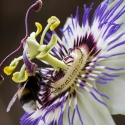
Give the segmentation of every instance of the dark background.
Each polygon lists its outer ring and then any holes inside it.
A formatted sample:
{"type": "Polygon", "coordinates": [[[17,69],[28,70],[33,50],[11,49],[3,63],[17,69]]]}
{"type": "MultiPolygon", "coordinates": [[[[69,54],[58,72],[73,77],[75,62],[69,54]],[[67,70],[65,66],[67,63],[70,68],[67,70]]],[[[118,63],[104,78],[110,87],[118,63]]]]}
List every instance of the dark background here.
{"type": "MultiPolygon", "coordinates": [[[[0,61],[11,52],[18,47],[19,44],[21,39],[25,36],[25,27],[24,22],[25,14],[28,8],[31,4],[35,2],[35,0],[1,0],[0,3],[0,61]]],[[[65,22],[67,16],[68,17],[71,13],[75,15],[76,6],[80,6],[80,15],[82,15],[83,9],[83,4],[87,4],[88,8],[93,1],[94,3],[93,9],[91,12],[91,17],[96,7],[97,7],[100,2],[100,0],[50,0],[43,0],[43,5],[42,10],[38,13],[33,12],[30,16],[29,27],[30,32],[35,31],[36,31],[36,26],[35,28],[34,22],[38,21],[39,22],[43,25],[43,29],[47,23],[46,21],[50,16],[54,15],[58,17],[61,21],[61,23],[60,27],[62,27],[65,22]]],[[[5,79],[4,83],[0,86],[0,125],[19,125],[19,121],[20,117],[24,114],[24,112],[21,107],[18,100],[15,102],[10,112],[9,113],[5,112],[9,102],[10,101],[17,90],[17,84],[12,82],[11,77],[8,77],[4,75],[5,79]]],[[[125,116],[118,115],[113,117],[116,123],[116,125],[125,125],[125,116]]],[[[22,51],[18,52],[15,57],[21,55],[22,51]]],[[[12,58],[5,64],[9,66],[10,61],[14,58],[12,58]]]]}

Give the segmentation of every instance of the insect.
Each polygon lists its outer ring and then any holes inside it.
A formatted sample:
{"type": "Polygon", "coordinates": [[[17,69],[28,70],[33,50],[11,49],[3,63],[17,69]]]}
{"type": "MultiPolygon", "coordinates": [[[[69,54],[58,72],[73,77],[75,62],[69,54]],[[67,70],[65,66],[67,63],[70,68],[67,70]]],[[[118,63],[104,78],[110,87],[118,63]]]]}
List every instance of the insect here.
{"type": "Polygon", "coordinates": [[[29,76],[28,80],[25,82],[20,83],[18,86],[18,90],[13,97],[10,102],[7,108],[7,112],[11,111],[10,110],[10,109],[16,100],[18,96],[18,98],[22,107],[25,111],[26,112],[31,113],[38,109],[39,108],[38,105],[40,106],[41,105],[42,107],[42,102],[39,98],[39,93],[42,87],[40,86],[45,86],[50,88],[54,88],[50,85],[45,83],[45,80],[49,80],[51,81],[50,79],[44,76],[43,75],[41,72],[36,72],[35,76],[29,76]]]}

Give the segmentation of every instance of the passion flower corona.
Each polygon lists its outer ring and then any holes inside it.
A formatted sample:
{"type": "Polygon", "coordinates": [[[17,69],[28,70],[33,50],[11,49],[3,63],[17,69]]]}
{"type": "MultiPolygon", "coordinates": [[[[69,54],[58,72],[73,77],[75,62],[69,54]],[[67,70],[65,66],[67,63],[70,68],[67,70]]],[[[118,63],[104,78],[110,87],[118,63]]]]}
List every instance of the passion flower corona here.
{"type": "MultiPolygon", "coordinates": [[[[9,104],[7,111],[9,111],[17,97],[18,97],[23,108],[26,112],[20,121],[21,125],[87,125],[115,125],[115,124],[110,114],[125,114],[125,41],[125,0],[116,0],[112,1],[108,0],[104,0],[98,7],[95,12],[91,22],[89,20],[89,14],[92,9],[93,4],[88,8],[84,4],[84,12],[81,25],[79,22],[79,7],[77,7],[76,14],[75,16],[71,15],[67,20],[62,30],[61,28],[62,38],[59,38],[56,29],[60,23],[59,19],[57,17],[53,16],[48,19],[48,23],[43,32],[41,23],[36,22],[37,32],[32,32],[29,36],[28,23],[29,15],[32,10],[39,11],[42,6],[42,1],[38,0],[27,11],[25,20],[26,32],[26,36],[22,39],[19,47],[2,61],[0,66],[2,67],[5,62],[13,55],[23,48],[23,54],[12,61],[9,66],[4,67],[4,73],[10,76],[17,66],[21,59],[24,63],[20,71],[13,73],[12,80],[19,84],[19,89],[9,104]],[[35,58],[46,64],[46,67],[39,67],[36,63],[31,61],[35,58]],[[36,37],[42,32],[41,40],[37,43],[36,37]]],[[[2,74],[0,79],[3,80],[2,74]]]]}

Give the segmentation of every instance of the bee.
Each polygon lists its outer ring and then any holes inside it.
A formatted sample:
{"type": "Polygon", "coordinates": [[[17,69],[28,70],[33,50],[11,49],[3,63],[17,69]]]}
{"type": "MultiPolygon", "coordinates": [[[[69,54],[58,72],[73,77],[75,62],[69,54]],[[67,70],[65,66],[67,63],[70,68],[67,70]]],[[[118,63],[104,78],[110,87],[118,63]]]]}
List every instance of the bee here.
{"type": "Polygon", "coordinates": [[[39,72],[36,72],[35,76],[29,76],[29,77],[26,82],[23,82],[19,84],[18,89],[18,90],[15,95],[14,95],[7,108],[7,112],[9,112],[12,105],[13,105],[17,98],[17,96],[19,100],[21,105],[25,112],[30,113],[31,113],[37,110],[38,109],[38,105],[41,105],[42,107],[42,102],[39,98],[39,93],[41,89],[41,86],[45,86],[50,88],[54,88],[50,85],[45,83],[45,80],[49,80],[52,81],[48,78],[43,76],[43,74],[39,72]]]}

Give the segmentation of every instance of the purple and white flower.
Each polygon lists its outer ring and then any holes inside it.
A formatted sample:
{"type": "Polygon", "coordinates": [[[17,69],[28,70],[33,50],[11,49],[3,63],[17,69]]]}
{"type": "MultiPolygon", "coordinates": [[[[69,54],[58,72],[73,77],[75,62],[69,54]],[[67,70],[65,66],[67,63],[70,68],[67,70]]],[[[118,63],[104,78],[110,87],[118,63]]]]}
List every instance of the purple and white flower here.
{"type": "MultiPolygon", "coordinates": [[[[125,0],[116,0],[112,1],[108,0],[104,0],[98,7],[95,12],[90,24],[89,15],[93,5],[92,3],[88,9],[84,4],[84,12],[82,20],[82,24],[80,24],[79,20],[79,7],[77,7],[76,14],[75,16],[71,15],[67,20],[62,30],[61,28],[62,38],[59,38],[58,34],[55,29],[59,25],[60,21],[54,16],[48,19],[48,24],[43,32],[41,37],[40,42],[41,43],[37,42],[36,37],[41,31],[41,25],[37,24],[38,29],[36,33],[34,31],[29,37],[28,30],[25,38],[22,43],[24,47],[23,56],[16,58],[18,59],[13,60],[9,67],[5,67],[4,72],[9,75],[11,71],[13,71],[19,60],[23,59],[24,65],[19,72],[14,73],[13,80],[18,83],[27,81],[28,77],[35,76],[36,73],[41,73],[45,77],[44,81],[47,85],[40,85],[40,89],[37,95],[41,103],[39,103],[35,111],[30,113],[28,112],[21,118],[20,123],[22,125],[77,125],[115,125],[115,124],[110,114],[125,114],[125,98],[124,100],[125,88],[125,26],[124,22],[125,14],[125,0]],[[33,58],[37,58],[46,64],[46,67],[37,67],[37,65],[31,61],[33,58]],[[49,27],[53,34],[48,33],[49,27]]],[[[39,8],[38,5],[35,9],[39,8]]]]}

